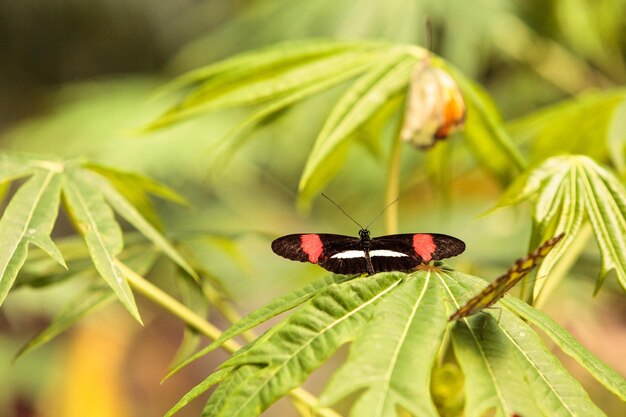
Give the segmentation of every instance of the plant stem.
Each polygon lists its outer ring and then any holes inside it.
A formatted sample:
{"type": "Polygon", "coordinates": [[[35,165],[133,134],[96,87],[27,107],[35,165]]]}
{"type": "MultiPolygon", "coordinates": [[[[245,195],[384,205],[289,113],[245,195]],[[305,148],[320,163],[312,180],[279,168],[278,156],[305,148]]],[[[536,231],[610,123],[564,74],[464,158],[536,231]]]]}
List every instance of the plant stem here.
{"type": "MultiPolygon", "coordinates": [[[[222,332],[217,328],[174,298],[147,280],[142,276],[134,272],[123,263],[117,259],[116,264],[120,269],[132,287],[149,299],[182,320],[183,322],[192,327],[212,340],[215,340],[221,336],[222,332]]],[[[314,409],[316,414],[325,417],[342,417],[333,410],[328,408],[317,408],[317,398],[302,388],[295,388],[288,395],[314,409]]],[[[231,353],[235,352],[242,347],[240,344],[232,340],[228,340],[221,347],[231,353]]]]}
{"type": "Polygon", "coordinates": [[[398,134],[395,135],[390,156],[389,168],[386,188],[385,207],[387,207],[385,214],[385,228],[387,234],[395,234],[398,230],[398,205],[393,204],[399,197],[399,187],[400,165],[401,159],[402,141],[399,136],[399,130],[402,126],[399,124],[398,134]]]}

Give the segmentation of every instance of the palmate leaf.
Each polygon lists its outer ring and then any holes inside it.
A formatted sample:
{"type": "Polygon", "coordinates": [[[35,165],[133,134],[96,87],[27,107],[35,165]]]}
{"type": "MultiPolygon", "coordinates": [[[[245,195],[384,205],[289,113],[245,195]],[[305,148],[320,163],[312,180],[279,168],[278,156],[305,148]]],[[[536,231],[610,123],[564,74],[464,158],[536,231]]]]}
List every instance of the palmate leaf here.
{"type": "Polygon", "coordinates": [[[202,79],[181,101],[143,129],[147,131],[166,126],[206,112],[257,104],[273,99],[277,99],[303,88],[320,83],[343,72],[350,72],[351,67],[358,67],[368,62],[375,62],[377,49],[381,47],[382,43],[368,42],[339,43],[318,41],[301,41],[298,49],[290,50],[288,45],[280,45],[260,52],[244,54],[210,66],[203,73],[202,69],[183,77],[202,79]],[[239,61],[238,67],[230,64],[231,59],[233,63],[239,61]]]}
{"type": "Polygon", "coordinates": [[[367,321],[376,303],[398,286],[404,274],[382,274],[364,279],[353,280],[340,284],[330,286],[305,304],[302,308],[271,330],[270,335],[263,338],[263,343],[256,343],[250,348],[238,352],[221,366],[225,368],[235,368],[235,372],[221,383],[229,385],[231,378],[239,378],[238,368],[246,368],[248,375],[235,385],[228,388],[228,397],[223,398],[218,407],[213,407],[205,416],[226,416],[230,417],[247,416],[254,416],[304,381],[307,376],[320,365],[342,345],[351,340],[367,321]]]}
{"type": "Polygon", "coordinates": [[[58,172],[51,170],[36,169],[32,177],[18,190],[9,203],[0,222],[0,236],[2,236],[2,243],[0,247],[0,304],[4,301],[20,270],[26,259],[29,244],[34,244],[43,250],[60,264],[65,265],[61,254],[50,238],[50,234],[57,216],[61,186],[61,177],[58,172]]]}
{"type": "MultiPolygon", "coordinates": [[[[515,315],[519,314],[543,330],[569,355],[590,371],[591,375],[623,399],[626,381],[580,345],[563,329],[527,304],[507,296],[498,302],[499,312],[487,312],[463,319],[447,328],[446,317],[464,302],[485,287],[484,280],[437,266],[425,268],[411,274],[385,273],[328,286],[282,322],[236,353],[221,366],[220,379],[227,373],[207,402],[202,416],[256,416],[299,384],[343,343],[353,342],[347,363],[337,371],[322,396],[322,406],[335,402],[355,392],[360,392],[352,409],[352,415],[369,416],[437,415],[430,390],[430,380],[435,358],[444,345],[446,328],[450,329],[455,355],[465,375],[466,404],[464,413],[469,417],[522,415],[526,417],[561,416],[603,416],[573,376],[567,372],[530,326],[515,315]]],[[[207,379],[181,400],[175,409],[209,388],[215,379],[207,379]]]]}
{"type": "MultiPolygon", "coordinates": [[[[536,416],[604,416],[603,412],[592,403],[587,394],[573,376],[569,375],[563,367],[544,345],[529,325],[504,308],[500,312],[479,314],[456,322],[452,330],[452,338],[455,354],[465,375],[466,397],[466,416],[479,417],[489,410],[495,417],[507,417],[511,415],[536,416]]],[[[477,290],[482,287],[479,279],[460,273],[444,273],[440,276],[452,303],[452,308],[457,309],[467,298],[467,289],[477,290]]],[[[589,353],[591,363],[597,360],[589,353]]],[[[505,297],[504,306],[509,297],[505,297]]],[[[528,306],[529,311],[536,311],[528,306]]]]}
{"type": "MultiPolygon", "coordinates": [[[[306,98],[357,77],[331,111],[309,155],[299,183],[299,203],[304,206],[337,174],[346,159],[353,137],[371,148],[370,143],[355,134],[391,103],[400,101],[406,92],[414,65],[428,53],[425,49],[412,45],[368,41],[338,42],[327,40],[301,40],[245,53],[186,74],[171,83],[167,90],[186,90],[186,95],[163,115],[145,127],[146,132],[201,114],[237,107],[255,106],[251,114],[227,134],[213,153],[217,163],[216,173],[242,142],[244,133],[276,113],[306,98]]],[[[496,109],[486,92],[439,59],[433,56],[433,62],[453,73],[464,95],[469,108],[466,132],[467,141],[479,160],[505,183],[526,166],[526,162],[512,142],[496,109]]],[[[403,111],[398,104],[373,137],[385,144],[390,131],[389,127],[403,111]]]]}
{"type": "Polygon", "coordinates": [[[432,366],[441,344],[447,324],[444,306],[441,302],[440,283],[431,271],[420,271],[408,276],[396,290],[380,302],[372,319],[353,343],[347,363],[336,372],[320,399],[321,405],[330,405],[358,390],[365,390],[352,408],[351,415],[361,417],[371,416],[380,417],[395,416],[398,405],[416,416],[439,416],[430,397],[430,379],[432,366]]]}
{"type": "MultiPolygon", "coordinates": [[[[534,226],[532,246],[550,236],[564,232],[565,237],[559,246],[549,254],[538,271],[539,276],[548,276],[557,262],[568,254],[586,223],[590,223],[602,256],[602,266],[596,286],[596,293],[610,272],[614,271],[622,287],[626,289],[626,189],[614,175],[586,156],[573,155],[549,158],[539,165],[528,170],[507,192],[500,204],[502,206],[530,200],[534,203],[533,218],[534,226]]],[[[545,281],[535,286],[535,299],[538,297],[545,281]]]]}
{"type": "MultiPolygon", "coordinates": [[[[112,207],[166,255],[192,275],[193,270],[171,245],[141,214],[127,199],[103,178],[81,166],[90,164],[77,161],[48,161],[32,157],[0,153],[0,181],[8,182],[26,176],[30,176],[10,200],[0,222],[0,233],[4,240],[0,248],[0,305],[7,295],[26,259],[29,244],[34,244],[55,261],[65,267],[64,259],[50,235],[56,219],[62,194],[71,219],[86,242],[91,261],[100,275],[105,279],[122,303],[136,319],[140,320],[132,293],[125,279],[116,264],[123,247],[122,231],[114,216],[112,207]]],[[[50,266],[42,265],[48,271],[32,269],[24,280],[41,285],[74,276],[74,272],[62,273],[50,272],[50,266]],[[37,273],[52,280],[37,280],[37,273]]],[[[135,176],[135,183],[139,182],[152,192],[170,197],[175,194],[166,192],[166,188],[148,180],[140,181],[141,177],[135,176]]],[[[36,262],[48,262],[40,258],[36,262]]],[[[107,170],[102,166],[100,171],[107,170]]]]}

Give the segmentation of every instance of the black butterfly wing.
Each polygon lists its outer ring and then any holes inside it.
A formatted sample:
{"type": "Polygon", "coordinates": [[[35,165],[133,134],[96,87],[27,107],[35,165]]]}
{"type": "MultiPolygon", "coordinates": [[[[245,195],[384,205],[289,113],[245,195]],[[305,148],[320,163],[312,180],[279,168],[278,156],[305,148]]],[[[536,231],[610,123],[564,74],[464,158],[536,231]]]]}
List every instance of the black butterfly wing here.
{"type": "Polygon", "coordinates": [[[436,260],[440,260],[458,255],[465,250],[465,243],[457,238],[442,234],[420,233],[416,234],[400,234],[377,237],[372,239],[370,250],[370,255],[375,272],[390,271],[409,271],[421,264],[436,260]]]}
{"type": "MultiPolygon", "coordinates": [[[[348,273],[346,272],[340,272],[326,267],[326,262],[329,261],[331,256],[339,252],[353,249],[355,250],[360,248],[359,238],[349,236],[332,234],[294,234],[281,237],[272,242],[272,250],[277,254],[285,258],[296,261],[316,263],[329,270],[339,273],[348,273]]],[[[328,265],[332,267],[334,263],[331,261],[328,265]]]]}

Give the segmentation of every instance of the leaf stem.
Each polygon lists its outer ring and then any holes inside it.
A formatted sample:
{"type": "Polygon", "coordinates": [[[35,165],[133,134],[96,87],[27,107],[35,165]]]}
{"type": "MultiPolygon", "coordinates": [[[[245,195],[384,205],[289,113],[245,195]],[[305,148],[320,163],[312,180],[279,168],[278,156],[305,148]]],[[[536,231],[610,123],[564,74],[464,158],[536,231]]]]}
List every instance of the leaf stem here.
{"type": "MultiPolygon", "coordinates": [[[[212,340],[216,340],[222,333],[219,329],[191,310],[183,304],[147,280],[142,276],[136,273],[119,260],[115,260],[116,264],[120,269],[132,287],[149,299],[162,307],[184,322],[212,340]]],[[[303,388],[295,388],[288,394],[293,398],[305,404],[315,411],[316,414],[324,417],[341,417],[341,415],[328,408],[317,408],[318,399],[303,388]]],[[[232,340],[228,340],[221,347],[231,353],[233,353],[242,347],[240,344],[232,340]]]]}
{"type": "Polygon", "coordinates": [[[401,128],[401,124],[399,124],[398,132],[395,136],[390,155],[389,168],[386,189],[385,206],[388,207],[385,216],[385,229],[387,234],[395,234],[398,230],[398,205],[392,203],[399,198],[399,183],[402,141],[399,136],[399,132],[401,128]]]}

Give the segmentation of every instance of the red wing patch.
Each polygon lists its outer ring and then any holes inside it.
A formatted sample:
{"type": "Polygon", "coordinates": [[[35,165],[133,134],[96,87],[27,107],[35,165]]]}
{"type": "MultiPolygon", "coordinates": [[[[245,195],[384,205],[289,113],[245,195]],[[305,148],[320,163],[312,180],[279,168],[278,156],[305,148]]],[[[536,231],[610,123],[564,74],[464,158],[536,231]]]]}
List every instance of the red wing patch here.
{"type": "Polygon", "coordinates": [[[304,252],[308,255],[309,262],[313,263],[317,263],[323,251],[323,244],[318,234],[302,234],[301,237],[301,247],[304,252]]]}
{"type": "Polygon", "coordinates": [[[436,244],[434,243],[432,235],[428,234],[415,234],[413,237],[413,248],[416,254],[420,256],[424,262],[428,262],[432,259],[432,255],[436,249],[436,244]]]}

